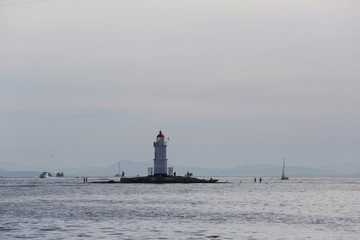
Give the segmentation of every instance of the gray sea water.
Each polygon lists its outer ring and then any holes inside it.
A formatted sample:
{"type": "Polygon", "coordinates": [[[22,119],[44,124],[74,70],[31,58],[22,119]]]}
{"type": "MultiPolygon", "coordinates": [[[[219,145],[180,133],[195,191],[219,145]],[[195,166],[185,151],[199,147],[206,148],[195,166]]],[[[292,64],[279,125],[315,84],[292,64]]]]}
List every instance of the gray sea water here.
{"type": "MultiPolygon", "coordinates": [[[[219,180],[229,182],[222,184],[84,184],[82,178],[0,178],[0,239],[15,239],[19,238],[38,239],[244,239],[248,240],[267,239],[360,239],[360,178],[293,178],[287,181],[282,181],[277,178],[264,178],[263,183],[253,183],[251,177],[236,177],[230,178],[220,177],[219,180]]],[[[90,177],[89,181],[98,180],[90,177]]]]}

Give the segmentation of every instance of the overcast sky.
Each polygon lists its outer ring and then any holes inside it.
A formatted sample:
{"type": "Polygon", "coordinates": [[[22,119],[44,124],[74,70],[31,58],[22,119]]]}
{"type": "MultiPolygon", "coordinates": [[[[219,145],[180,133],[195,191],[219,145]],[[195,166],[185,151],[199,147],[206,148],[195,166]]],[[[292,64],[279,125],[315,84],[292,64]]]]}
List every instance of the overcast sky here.
{"type": "Polygon", "coordinates": [[[71,167],[106,166],[120,160],[151,161],[154,156],[152,143],[160,128],[170,140],[168,147],[168,164],[225,168],[246,164],[282,164],[282,158],[286,157],[288,165],[315,167],[326,165],[360,161],[360,1],[355,0],[102,0],[0,0],[0,160],[26,165],[38,165],[46,167],[71,167]]]}

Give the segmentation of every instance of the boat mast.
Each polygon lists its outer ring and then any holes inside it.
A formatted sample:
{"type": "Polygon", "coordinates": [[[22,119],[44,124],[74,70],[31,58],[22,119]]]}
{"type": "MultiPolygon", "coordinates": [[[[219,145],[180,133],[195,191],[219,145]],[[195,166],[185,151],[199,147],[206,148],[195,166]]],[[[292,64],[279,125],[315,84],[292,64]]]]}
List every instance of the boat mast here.
{"type": "Polygon", "coordinates": [[[281,179],[284,180],[286,179],[285,174],[285,156],[283,159],[283,164],[282,175],[281,179]]]}
{"type": "Polygon", "coordinates": [[[285,158],[283,158],[283,164],[282,175],[285,176],[284,172],[285,168],[285,158]]]}

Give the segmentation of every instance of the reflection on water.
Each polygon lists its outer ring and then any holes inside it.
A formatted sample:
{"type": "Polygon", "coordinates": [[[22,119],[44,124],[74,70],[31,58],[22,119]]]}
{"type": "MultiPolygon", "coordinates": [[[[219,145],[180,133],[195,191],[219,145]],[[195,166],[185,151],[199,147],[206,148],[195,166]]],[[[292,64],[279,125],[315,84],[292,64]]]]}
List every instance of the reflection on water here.
{"type": "Polygon", "coordinates": [[[357,239],[360,234],[360,178],[295,178],[288,181],[281,181],[276,178],[264,178],[262,183],[253,183],[250,177],[219,178],[230,183],[223,184],[83,184],[82,179],[72,178],[27,179],[4,178],[0,179],[0,235],[1,239],[26,238],[60,239],[79,238],[97,239],[101,238],[116,239],[248,239],[357,239]]]}

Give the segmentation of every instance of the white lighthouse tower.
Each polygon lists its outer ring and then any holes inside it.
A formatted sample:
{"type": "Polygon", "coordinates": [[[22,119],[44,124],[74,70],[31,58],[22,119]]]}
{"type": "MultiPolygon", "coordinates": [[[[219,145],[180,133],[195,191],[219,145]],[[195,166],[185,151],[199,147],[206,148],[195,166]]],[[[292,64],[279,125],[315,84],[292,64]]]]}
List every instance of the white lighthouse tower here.
{"type": "Polygon", "coordinates": [[[165,137],[162,133],[161,131],[160,131],[156,138],[156,142],[153,143],[154,149],[155,149],[154,168],[154,175],[157,176],[167,176],[167,161],[166,154],[167,142],[165,141],[165,137]]]}

